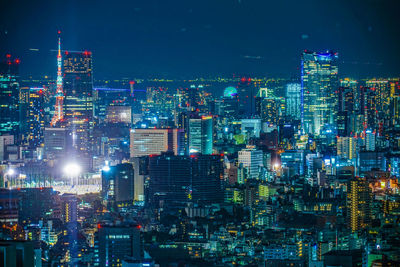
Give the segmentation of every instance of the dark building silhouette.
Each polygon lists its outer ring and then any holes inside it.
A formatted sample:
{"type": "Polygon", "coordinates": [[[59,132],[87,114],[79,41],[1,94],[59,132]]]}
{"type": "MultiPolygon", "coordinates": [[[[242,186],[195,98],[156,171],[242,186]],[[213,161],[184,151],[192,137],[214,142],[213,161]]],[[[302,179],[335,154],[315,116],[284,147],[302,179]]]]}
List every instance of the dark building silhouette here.
{"type": "Polygon", "coordinates": [[[149,162],[150,192],[150,200],[155,204],[162,202],[180,205],[187,202],[191,202],[203,204],[219,203],[223,201],[223,194],[221,182],[223,173],[222,157],[218,155],[205,155],[197,154],[189,156],[175,156],[171,153],[164,153],[163,155],[150,157],[149,162]]]}
{"type": "Polygon", "coordinates": [[[131,163],[124,163],[109,167],[109,169],[104,169],[102,172],[102,196],[107,202],[109,207],[116,208],[122,205],[132,204],[134,197],[134,171],[131,163]]]}

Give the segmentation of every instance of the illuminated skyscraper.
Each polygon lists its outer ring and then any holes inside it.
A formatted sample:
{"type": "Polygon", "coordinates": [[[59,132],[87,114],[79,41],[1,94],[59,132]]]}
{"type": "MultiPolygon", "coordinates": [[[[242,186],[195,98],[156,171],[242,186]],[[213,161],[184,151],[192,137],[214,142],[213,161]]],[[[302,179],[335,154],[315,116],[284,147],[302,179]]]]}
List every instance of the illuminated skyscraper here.
{"type": "Polygon", "coordinates": [[[19,90],[18,73],[19,59],[12,60],[11,55],[7,54],[6,61],[0,63],[0,133],[8,133],[13,135],[17,135],[19,130],[19,90]]]}
{"type": "Polygon", "coordinates": [[[348,227],[354,232],[365,228],[370,225],[371,217],[371,209],[370,205],[371,201],[371,190],[368,185],[368,181],[364,178],[357,178],[359,177],[353,179],[348,182],[347,195],[347,211],[348,227]]]}
{"type": "Polygon", "coordinates": [[[260,169],[263,165],[263,153],[261,150],[257,150],[254,148],[247,148],[238,152],[238,163],[243,165],[247,170],[248,178],[252,179],[256,179],[259,178],[259,173],[260,169]]]}
{"type": "MultiPolygon", "coordinates": [[[[278,125],[282,118],[283,118],[285,111],[285,98],[281,97],[267,97],[261,100],[261,117],[264,122],[268,122],[269,124],[278,125]]],[[[297,107],[300,108],[300,106],[297,107]]]]}
{"type": "MultiPolygon", "coordinates": [[[[70,129],[72,133],[73,146],[77,152],[77,156],[87,159],[89,158],[89,154],[92,149],[92,144],[93,114],[93,103],[92,98],[93,88],[92,65],[92,56],[91,52],[70,52],[66,51],[64,55],[63,73],[64,75],[63,83],[64,99],[64,104],[63,119],[66,125],[66,127],[70,129]]],[[[87,168],[90,163],[88,162],[84,162],[87,168]]]]}
{"type": "Polygon", "coordinates": [[[377,100],[377,94],[375,89],[366,87],[362,87],[360,91],[361,113],[364,118],[363,125],[363,130],[367,129],[368,128],[372,130],[377,130],[378,128],[377,103],[376,98],[377,100]]]}
{"type": "Polygon", "coordinates": [[[30,147],[38,147],[43,144],[45,123],[44,120],[44,88],[34,88],[24,87],[20,89],[20,124],[21,134],[24,140],[28,143],[30,147]]]}
{"type": "Polygon", "coordinates": [[[77,204],[77,200],[76,195],[66,193],[61,196],[61,202],[62,216],[65,223],[77,222],[78,213],[77,204]]]}
{"type": "Polygon", "coordinates": [[[372,131],[368,129],[365,132],[365,150],[368,151],[375,151],[375,148],[376,136],[375,132],[372,131]]]}
{"type": "Polygon", "coordinates": [[[353,160],[352,159],[357,159],[357,150],[358,152],[357,145],[357,139],[353,137],[338,137],[337,140],[337,154],[340,158],[353,160]]]}
{"type": "Polygon", "coordinates": [[[200,153],[206,155],[213,154],[213,116],[202,116],[201,118],[197,118],[189,119],[189,153],[200,153]]]}
{"type": "Polygon", "coordinates": [[[297,83],[291,83],[286,85],[286,116],[289,116],[294,119],[300,119],[301,117],[301,85],[297,83]]]}
{"type": "Polygon", "coordinates": [[[152,155],[156,154],[157,155],[161,154],[161,152],[172,151],[176,155],[182,155],[184,152],[184,133],[182,129],[132,129],[130,133],[130,157],[136,157],[152,155]]]}
{"type": "Polygon", "coordinates": [[[338,69],[337,62],[338,54],[331,52],[321,53],[306,51],[302,53],[301,62],[301,75],[302,97],[302,121],[304,133],[320,134],[323,128],[335,126],[336,122],[337,108],[337,98],[336,94],[338,87],[338,69]]]}

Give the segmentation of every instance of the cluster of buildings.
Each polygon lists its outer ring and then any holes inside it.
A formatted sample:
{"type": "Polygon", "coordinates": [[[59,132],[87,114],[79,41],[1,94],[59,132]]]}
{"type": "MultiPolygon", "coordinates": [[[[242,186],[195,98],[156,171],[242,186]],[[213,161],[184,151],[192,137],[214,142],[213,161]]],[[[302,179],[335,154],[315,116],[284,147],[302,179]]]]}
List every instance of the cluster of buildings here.
{"type": "Polygon", "coordinates": [[[182,81],[150,80],[93,81],[92,52],[62,51],[59,42],[57,79],[21,79],[18,74],[19,60],[8,55],[0,68],[0,254],[7,265],[23,261],[30,266],[200,266],[208,264],[218,266],[393,266],[400,265],[400,196],[398,178],[400,174],[400,78],[350,79],[339,76],[338,54],[330,51],[319,53],[305,50],[301,56],[301,72],[298,79],[273,79],[250,77],[186,80],[182,81]]]}

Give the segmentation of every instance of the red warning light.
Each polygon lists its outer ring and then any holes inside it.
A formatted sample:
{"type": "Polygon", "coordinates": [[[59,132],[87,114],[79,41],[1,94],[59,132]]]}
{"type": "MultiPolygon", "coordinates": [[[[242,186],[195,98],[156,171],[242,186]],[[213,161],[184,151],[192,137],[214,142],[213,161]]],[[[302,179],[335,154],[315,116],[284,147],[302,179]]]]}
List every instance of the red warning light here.
{"type": "Polygon", "coordinates": [[[20,60],[19,59],[15,59],[14,63],[15,61],[15,64],[20,64],[20,60]]]}
{"type": "Polygon", "coordinates": [[[58,30],[58,34],[61,34],[61,32],[62,31],[58,30]]]}
{"type": "Polygon", "coordinates": [[[129,81],[130,86],[131,85],[134,85],[135,83],[135,81],[129,81]]]}
{"type": "Polygon", "coordinates": [[[6,58],[11,58],[11,55],[10,54],[6,54],[6,58]]]}
{"type": "Polygon", "coordinates": [[[68,55],[70,53],[67,51],[65,51],[65,55],[68,55]]]}

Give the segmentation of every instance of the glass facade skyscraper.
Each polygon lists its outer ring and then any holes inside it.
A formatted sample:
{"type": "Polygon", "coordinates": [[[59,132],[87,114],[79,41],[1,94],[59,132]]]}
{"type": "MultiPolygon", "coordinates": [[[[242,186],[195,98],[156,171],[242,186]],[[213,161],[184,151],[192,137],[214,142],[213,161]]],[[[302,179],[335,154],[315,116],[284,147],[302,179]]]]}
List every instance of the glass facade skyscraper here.
{"type": "Polygon", "coordinates": [[[213,116],[202,116],[201,118],[195,119],[189,119],[189,153],[213,154],[213,116]]]}
{"type": "Polygon", "coordinates": [[[336,110],[337,102],[336,92],[338,88],[338,68],[337,64],[338,54],[330,51],[323,53],[307,51],[302,53],[301,62],[301,72],[302,100],[302,124],[304,132],[319,135],[324,128],[334,127],[336,122],[337,108],[336,110]]]}
{"type": "Polygon", "coordinates": [[[297,83],[291,83],[286,85],[286,115],[289,116],[294,119],[300,119],[301,117],[301,85],[297,83]]]}
{"type": "MultiPolygon", "coordinates": [[[[92,149],[92,133],[94,120],[93,119],[93,102],[92,98],[93,90],[92,63],[92,56],[91,52],[70,52],[66,51],[64,55],[63,68],[64,80],[63,89],[65,94],[63,109],[64,107],[64,122],[67,128],[71,129],[73,145],[78,155],[88,160],[89,154],[92,149]]],[[[90,163],[85,162],[85,166],[90,163]]]]}

